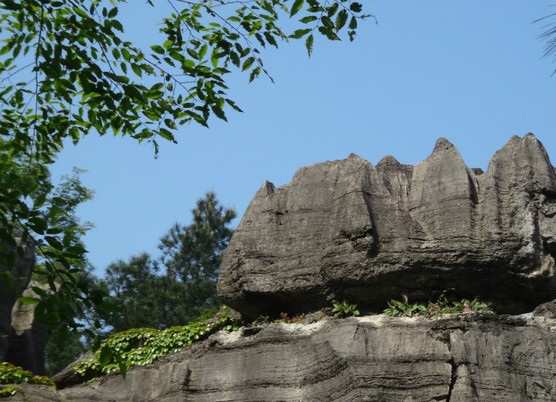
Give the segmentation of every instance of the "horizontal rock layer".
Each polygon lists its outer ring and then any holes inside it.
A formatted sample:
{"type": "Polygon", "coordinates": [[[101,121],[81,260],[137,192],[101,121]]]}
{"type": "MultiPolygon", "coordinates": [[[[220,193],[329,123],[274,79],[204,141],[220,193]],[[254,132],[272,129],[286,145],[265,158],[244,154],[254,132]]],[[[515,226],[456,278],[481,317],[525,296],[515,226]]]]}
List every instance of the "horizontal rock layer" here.
{"type": "Polygon", "coordinates": [[[308,325],[279,323],[243,329],[240,333],[218,334],[183,351],[166,357],[149,366],[133,368],[124,380],[119,375],[110,375],[96,382],[43,394],[41,402],[70,400],[74,402],[111,401],[211,402],[218,401],[396,401],[552,401],[556,391],[556,367],[553,363],[556,350],[555,321],[542,318],[479,316],[472,314],[434,320],[371,316],[338,320],[327,320],[308,325]]]}
{"type": "Polygon", "coordinates": [[[456,148],[445,139],[439,139],[431,155],[415,166],[403,165],[389,155],[375,165],[353,154],[344,160],[321,163],[300,169],[289,184],[278,188],[266,181],[256,193],[240,223],[224,256],[217,290],[222,301],[248,317],[269,314],[304,312],[329,307],[331,299],[346,299],[368,311],[381,311],[389,299],[408,295],[410,300],[426,300],[448,289],[454,289],[457,297],[480,297],[493,303],[496,311],[510,313],[530,311],[538,304],[553,299],[556,292],[555,258],[556,252],[556,178],[555,171],[543,146],[531,133],[522,138],[515,136],[493,156],[486,172],[468,168],[456,148]]]}

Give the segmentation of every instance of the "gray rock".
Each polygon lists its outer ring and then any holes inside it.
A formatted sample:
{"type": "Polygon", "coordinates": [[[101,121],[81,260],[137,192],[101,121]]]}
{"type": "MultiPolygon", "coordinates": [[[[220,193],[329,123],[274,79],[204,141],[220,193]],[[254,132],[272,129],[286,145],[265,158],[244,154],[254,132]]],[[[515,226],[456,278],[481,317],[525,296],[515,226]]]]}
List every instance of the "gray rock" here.
{"type": "MultiPolygon", "coordinates": [[[[22,296],[36,296],[30,287],[42,285],[31,279],[35,263],[35,248],[32,242],[22,242],[20,237],[15,238],[18,247],[22,247],[23,255],[17,255],[13,266],[0,266],[0,274],[8,274],[0,283],[0,361],[7,362],[20,366],[37,374],[45,374],[44,350],[47,340],[47,329],[33,318],[36,305],[20,303],[17,299],[22,296]]],[[[2,243],[8,252],[14,252],[14,248],[2,243]]],[[[48,290],[47,284],[44,289],[48,290]]]]}
{"type": "Polygon", "coordinates": [[[556,366],[552,363],[556,350],[556,335],[553,321],[526,320],[518,316],[500,317],[469,314],[432,320],[416,318],[392,318],[385,315],[322,321],[309,325],[276,323],[229,334],[219,333],[183,351],[166,357],[149,366],[130,369],[125,380],[119,375],[110,375],[92,383],[63,389],[46,401],[70,400],[74,402],[111,401],[194,401],[198,402],[229,401],[382,401],[554,401],[556,393],[556,366]]]}
{"type": "MultiPolygon", "coordinates": [[[[41,375],[45,375],[45,349],[48,338],[48,329],[35,318],[35,312],[36,304],[27,304],[16,301],[12,309],[12,314],[11,323],[12,329],[8,339],[9,345],[5,360],[15,365],[19,366],[36,374],[41,375]]],[[[26,297],[39,297],[32,288],[37,287],[48,293],[51,292],[49,284],[42,284],[32,279],[27,288],[22,292],[21,296],[26,297]]]]}
{"type": "Polygon", "coordinates": [[[538,304],[553,299],[556,292],[555,258],[556,252],[556,176],[544,147],[531,133],[522,138],[515,136],[494,155],[486,172],[468,168],[456,148],[445,139],[439,139],[431,155],[414,167],[401,164],[391,157],[386,157],[375,166],[353,154],[344,160],[321,163],[300,169],[289,184],[276,188],[267,181],[256,193],[236,231],[224,256],[217,289],[221,300],[247,317],[317,310],[330,305],[331,299],[346,299],[367,311],[382,311],[387,300],[407,295],[411,301],[427,300],[448,289],[454,289],[454,297],[479,298],[493,302],[496,310],[503,313],[520,313],[533,310],[538,304]]]}

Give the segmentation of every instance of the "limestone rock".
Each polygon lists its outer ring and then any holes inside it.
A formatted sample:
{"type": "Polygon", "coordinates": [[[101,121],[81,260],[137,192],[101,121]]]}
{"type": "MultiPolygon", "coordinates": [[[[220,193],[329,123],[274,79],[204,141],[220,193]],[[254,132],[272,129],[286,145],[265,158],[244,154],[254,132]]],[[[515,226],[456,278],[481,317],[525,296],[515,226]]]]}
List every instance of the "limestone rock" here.
{"type": "MultiPolygon", "coordinates": [[[[36,305],[32,305],[20,303],[17,299],[22,296],[36,296],[30,287],[42,285],[31,279],[35,263],[35,251],[33,242],[22,242],[20,238],[16,237],[17,245],[23,248],[23,255],[17,256],[12,267],[0,266],[0,274],[9,272],[10,283],[0,280],[0,361],[6,361],[24,368],[40,375],[45,373],[44,350],[47,339],[47,331],[45,327],[35,321],[34,312],[36,305]]],[[[13,252],[13,248],[2,242],[1,246],[7,247],[8,252],[13,252]]]]}
{"type": "Polygon", "coordinates": [[[556,346],[555,320],[526,319],[516,316],[502,317],[468,314],[431,320],[422,318],[393,318],[382,315],[357,318],[323,320],[309,325],[278,323],[243,329],[240,333],[217,333],[208,339],[147,366],[130,369],[125,380],[120,375],[110,375],[92,383],[62,389],[45,401],[70,400],[74,402],[110,401],[159,401],[166,402],[189,401],[203,402],[224,401],[379,401],[383,402],[414,401],[553,401],[556,394],[556,367],[553,363],[556,346]]]}
{"type": "MultiPolygon", "coordinates": [[[[16,301],[12,309],[12,314],[11,323],[12,329],[9,338],[9,346],[5,360],[15,365],[19,366],[36,374],[41,375],[45,375],[45,349],[48,338],[48,332],[47,328],[35,319],[35,312],[36,304],[27,304],[16,301]]],[[[43,284],[31,279],[27,288],[22,292],[21,296],[26,297],[39,297],[32,288],[37,287],[48,293],[51,292],[49,284],[43,284]]]]}
{"type": "Polygon", "coordinates": [[[480,297],[493,303],[496,311],[510,313],[532,311],[538,304],[553,299],[556,291],[556,175],[543,146],[531,133],[522,138],[515,136],[494,155],[486,172],[468,168],[456,148],[444,138],[438,140],[431,155],[414,167],[401,164],[391,157],[386,157],[375,166],[353,154],[344,160],[320,163],[300,169],[289,184],[278,188],[266,181],[256,193],[236,231],[224,256],[217,290],[222,301],[246,316],[312,311],[329,306],[332,299],[346,299],[367,311],[382,311],[387,300],[407,295],[411,301],[425,300],[447,289],[454,289],[459,297],[480,297]]]}

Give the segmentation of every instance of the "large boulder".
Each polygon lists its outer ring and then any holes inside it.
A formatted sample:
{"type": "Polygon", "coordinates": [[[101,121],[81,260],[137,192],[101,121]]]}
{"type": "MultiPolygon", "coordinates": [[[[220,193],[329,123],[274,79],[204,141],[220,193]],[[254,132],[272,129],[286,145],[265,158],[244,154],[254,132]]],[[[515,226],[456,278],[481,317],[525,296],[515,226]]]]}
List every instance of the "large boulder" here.
{"type": "Polygon", "coordinates": [[[22,296],[37,297],[31,288],[36,287],[42,287],[45,291],[49,290],[48,285],[43,285],[31,279],[35,263],[35,248],[32,241],[22,241],[20,236],[15,236],[16,246],[1,243],[0,245],[7,254],[11,253],[16,256],[12,265],[0,265],[0,362],[9,362],[38,374],[45,374],[44,352],[47,340],[47,329],[36,320],[34,314],[36,305],[22,303],[17,299],[22,296]],[[19,247],[21,252],[17,252],[15,247],[19,247]]]}
{"type": "Polygon", "coordinates": [[[5,242],[0,242],[0,252],[7,256],[15,256],[15,259],[2,257],[5,263],[0,264],[0,361],[5,361],[9,346],[9,339],[13,332],[12,323],[12,311],[14,306],[24,290],[29,284],[34,267],[35,261],[34,243],[30,242],[22,241],[21,236],[17,234],[14,239],[15,245],[9,244],[5,242]],[[18,253],[16,248],[21,248],[18,253]]]}
{"type": "Polygon", "coordinates": [[[218,291],[222,301],[248,317],[269,314],[304,312],[329,306],[332,299],[346,299],[369,311],[381,311],[389,298],[400,298],[402,294],[413,300],[426,300],[445,290],[452,289],[457,297],[480,297],[493,303],[498,312],[518,313],[531,310],[540,303],[553,299],[556,292],[556,178],[555,171],[543,146],[531,133],[522,138],[515,136],[493,156],[486,172],[468,168],[456,148],[445,139],[438,139],[431,156],[414,166],[403,165],[389,155],[375,165],[353,154],[344,160],[321,163],[300,169],[289,184],[278,188],[268,181],[257,191],[226,250],[220,272],[218,291]]]}
{"type": "Polygon", "coordinates": [[[324,320],[308,325],[279,323],[249,328],[233,333],[219,333],[182,351],[165,357],[151,365],[130,369],[125,379],[121,375],[113,374],[91,383],[68,387],[57,392],[41,390],[26,385],[25,391],[30,399],[46,402],[64,400],[76,402],[111,401],[160,402],[194,401],[347,401],[451,401],[553,401],[556,394],[556,367],[553,362],[556,351],[556,333],[552,330],[556,321],[540,318],[480,316],[470,314],[432,320],[421,318],[393,318],[382,315],[357,318],[324,320]]]}

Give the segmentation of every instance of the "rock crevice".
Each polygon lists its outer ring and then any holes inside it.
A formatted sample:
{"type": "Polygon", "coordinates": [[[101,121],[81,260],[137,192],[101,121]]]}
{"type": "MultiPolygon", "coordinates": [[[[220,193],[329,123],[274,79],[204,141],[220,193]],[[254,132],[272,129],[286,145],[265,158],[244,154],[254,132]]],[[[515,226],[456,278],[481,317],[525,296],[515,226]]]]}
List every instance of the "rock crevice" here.
{"type": "Polygon", "coordinates": [[[381,315],[339,320],[327,319],[309,325],[276,323],[247,328],[238,333],[219,333],[178,353],[170,355],[149,366],[132,368],[124,381],[119,375],[110,375],[96,382],[63,389],[46,401],[69,400],[76,402],[111,401],[226,401],[394,401],[511,401],[522,400],[551,401],[556,393],[554,358],[556,351],[556,336],[552,329],[556,321],[540,316],[536,318],[466,314],[433,320],[422,318],[393,318],[381,315]]]}

